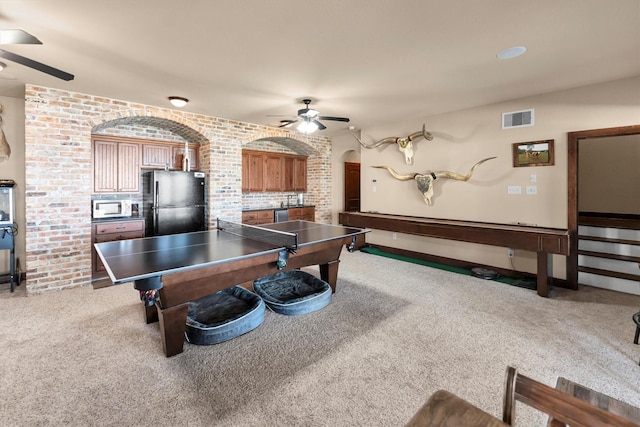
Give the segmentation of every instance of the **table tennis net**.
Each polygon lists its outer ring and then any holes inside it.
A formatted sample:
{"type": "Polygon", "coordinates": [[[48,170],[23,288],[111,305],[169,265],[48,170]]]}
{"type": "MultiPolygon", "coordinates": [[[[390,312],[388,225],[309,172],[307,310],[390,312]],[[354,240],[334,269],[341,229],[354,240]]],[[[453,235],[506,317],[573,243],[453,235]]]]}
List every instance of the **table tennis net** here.
{"type": "Polygon", "coordinates": [[[298,249],[298,234],[263,228],[261,227],[238,223],[217,219],[217,228],[222,231],[235,235],[273,245],[279,247],[285,247],[291,249],[298,249]]]}

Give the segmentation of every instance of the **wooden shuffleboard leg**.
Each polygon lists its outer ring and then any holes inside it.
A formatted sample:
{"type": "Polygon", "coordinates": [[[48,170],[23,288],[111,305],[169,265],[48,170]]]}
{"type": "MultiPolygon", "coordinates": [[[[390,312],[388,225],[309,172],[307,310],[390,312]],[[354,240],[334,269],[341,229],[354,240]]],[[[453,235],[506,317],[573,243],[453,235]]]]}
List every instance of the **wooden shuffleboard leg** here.
{"type": "Polygon", "coordinates": [[[185,338],[187,314],[189,304],[185,303],[177,306],[164,309],[158,307],[158,317],[163,350],[168,358],[182,352],[185,338]]]}
{"type": "Polygon", "coordinates": [[[549,277],[552,276],[552,263],[551,259],[552,255],[546,252],[537,252],[537,291],[538,295],[543,297],[547,297],[549,292],[549,277]]]}

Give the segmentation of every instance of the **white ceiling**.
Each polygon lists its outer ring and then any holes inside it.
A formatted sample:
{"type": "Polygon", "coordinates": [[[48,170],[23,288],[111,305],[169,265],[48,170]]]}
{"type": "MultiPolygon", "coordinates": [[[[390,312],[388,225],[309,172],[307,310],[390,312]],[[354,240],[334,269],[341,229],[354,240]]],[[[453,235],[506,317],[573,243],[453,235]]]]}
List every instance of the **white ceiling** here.
{"type": "Polygon", "coordinates": [[[425,116],[611,80],[640,75],[640,0],[327,0],[317,1],[295,0],[2,0],[0,7],[0,29],[23,29],[39,38],[44,45],[6,45],[1,48],[74,74],[76,79],[66,82],[0,58],[8,67],[0,73],[0,96],[23,97],[24,82],[168,108],[167,96],[176,95],[191,99],[185,111],[271,126],[297,113],[301,99],[309,96],[322,115],[351,117],[351,123],[325,122],[327,136],[345,133],[349,124],[357,129],[414,117],[419,125],[425,116]],[[500,62],[495,56],[500,50],[521,44],[528,49],[524,56],[500,62]]]}

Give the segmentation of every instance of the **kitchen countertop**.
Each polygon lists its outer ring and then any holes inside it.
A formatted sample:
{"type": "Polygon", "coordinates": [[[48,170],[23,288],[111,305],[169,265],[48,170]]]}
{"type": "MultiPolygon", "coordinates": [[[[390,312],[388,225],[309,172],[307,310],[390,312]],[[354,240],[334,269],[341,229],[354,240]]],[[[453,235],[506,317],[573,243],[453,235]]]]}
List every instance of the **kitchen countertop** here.
{"type": "Polygon", "coordinates": [[[107,218],[92,218],[92,224],[104,223],[111,222],[120,222],[129,221],[144,220],[143,216],[138,215],[138,216],[123,217],[107,218]]]}
{"type": "Polygon", "coordinates": [[[305,205],[292,205],[281,207],[280,206],[276,207],[251,208],[243,208],[242,211],[243,212],[261,211],[268,210],[292,209],[299,208],[315,208],[315,205],[303,204],[305,205]]]}

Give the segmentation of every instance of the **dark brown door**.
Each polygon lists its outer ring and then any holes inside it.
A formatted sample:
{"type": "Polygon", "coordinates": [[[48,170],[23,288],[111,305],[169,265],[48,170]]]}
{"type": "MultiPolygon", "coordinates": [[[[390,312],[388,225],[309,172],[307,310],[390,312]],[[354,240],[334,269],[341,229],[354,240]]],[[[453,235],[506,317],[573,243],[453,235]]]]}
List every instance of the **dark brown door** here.
{"type": "Polygon", "coordinates": [[[353,163],[345,162],[345,211],[360,211],[360,163],[353,163]]]}

